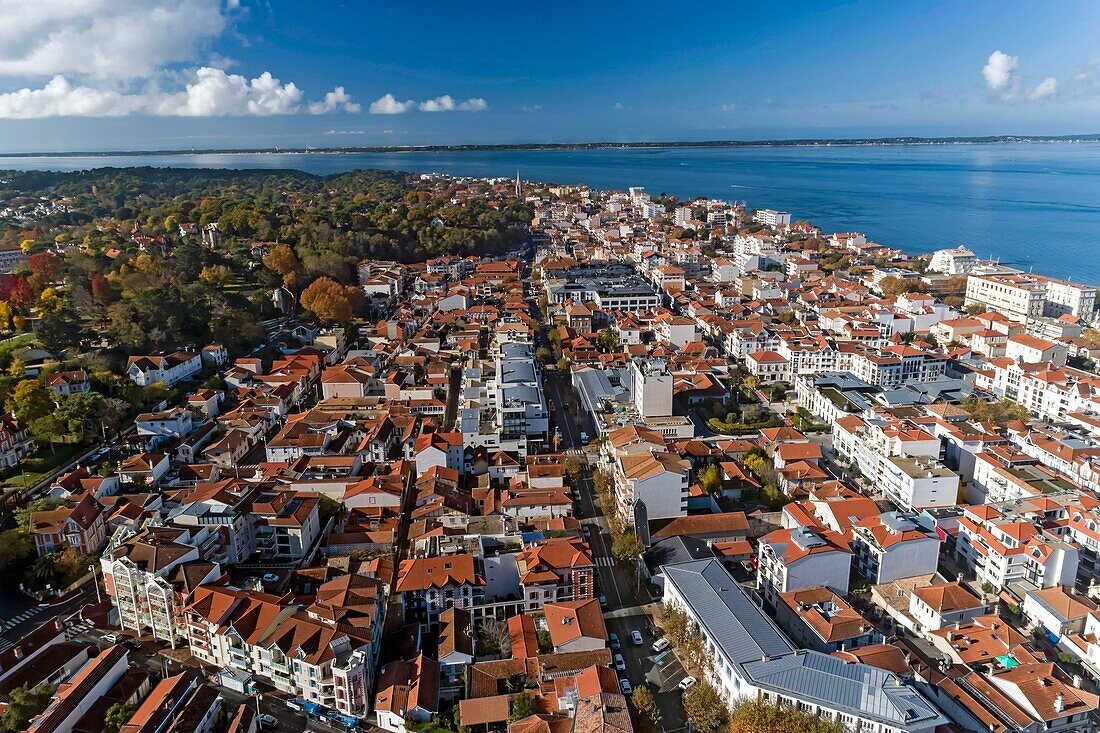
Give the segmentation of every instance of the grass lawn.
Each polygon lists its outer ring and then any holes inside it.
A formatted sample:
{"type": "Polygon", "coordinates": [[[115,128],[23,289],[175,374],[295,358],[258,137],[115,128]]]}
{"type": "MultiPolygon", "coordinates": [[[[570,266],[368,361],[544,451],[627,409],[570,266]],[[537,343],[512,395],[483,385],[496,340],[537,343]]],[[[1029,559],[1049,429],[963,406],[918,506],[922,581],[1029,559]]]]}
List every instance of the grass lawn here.
{"type": "Polygon", "coordinates": [[[3,478],[0,487],[24,488],[24,479],[27,486],[31,486],[42,478],[70,461],[89,448],[84,444],[75,443],[69,444],[55,445],[52,453],[49,447],[43,448],[34,456],[25,460],[18,466],[7,469],[1,474],[3,478]]]}
{"type": "Polygon", "coordinates": [[[9,353],[27,346],[34,344],[36,340],[36,335],[32,332],[21,334],[0,341],[0,353],[9,353]]]}

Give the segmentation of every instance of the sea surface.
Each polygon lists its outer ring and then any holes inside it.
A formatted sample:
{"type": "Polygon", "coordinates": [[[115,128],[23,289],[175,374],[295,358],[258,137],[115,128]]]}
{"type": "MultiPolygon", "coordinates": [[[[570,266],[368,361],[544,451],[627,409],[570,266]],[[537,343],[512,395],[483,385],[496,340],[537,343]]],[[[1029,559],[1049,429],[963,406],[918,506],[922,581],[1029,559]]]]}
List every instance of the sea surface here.
{"type": "Polygon", "coordinates": [[[786,210],[796,219],[808,219],[826,231],[861,231],[875,242],[917,253],[965,244],[979,255],[1039,273],[1100,284],[1100,143],[1035,143],[1027,144],[961,144],[861,146],[617,149],[585,150],[334,153],[185,154],[58,157],[0,157],[0,169],[76,170],[108,166],[153,166],[296,169],[326,175],[365,167],[483,177],[515,177],[554,183],[582,183],[601,188],[645,187],[649,192],[743,201],[751,207],[786,210]]]}

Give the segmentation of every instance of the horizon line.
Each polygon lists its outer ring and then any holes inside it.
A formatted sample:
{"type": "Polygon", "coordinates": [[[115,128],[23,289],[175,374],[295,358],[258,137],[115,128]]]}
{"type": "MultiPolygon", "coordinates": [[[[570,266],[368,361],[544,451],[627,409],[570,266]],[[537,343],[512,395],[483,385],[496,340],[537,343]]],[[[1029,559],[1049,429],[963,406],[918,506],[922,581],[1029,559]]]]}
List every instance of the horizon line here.
{"type": "Polygon", "coordinates": [[[259,148],[147,149],[137,150],[0,152],[0,157],[18,158],[73,157],[119,157],[123,156],[245,154],[320,154],[410,152],[445,152],[570,150],[747,147],[810,147],[891,146],[949,144],[991,144],[1081,142],[1100,142],[1100,133],[1062,135],[1017,135],[1013,134],[978,136],[898,136],[876,137],[753,139],[747,140],[653,141],[595,141],[544,143],[489,143],[412,145],[263,147],[259,148]]]}

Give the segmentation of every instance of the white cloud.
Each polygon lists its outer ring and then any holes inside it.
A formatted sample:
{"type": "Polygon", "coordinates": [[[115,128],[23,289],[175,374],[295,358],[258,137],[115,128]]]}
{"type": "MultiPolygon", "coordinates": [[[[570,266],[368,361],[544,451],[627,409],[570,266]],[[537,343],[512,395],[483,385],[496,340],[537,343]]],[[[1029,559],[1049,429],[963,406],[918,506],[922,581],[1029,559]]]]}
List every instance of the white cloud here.
{"type": "Polygon", "coordinates": [[[225,30],[229,22],[217,0],[0,0],[0,75],[38,77],[60,74],[75,74],[103,79],[132,79],[149,77],[168,64],[195,60],[201,49],[225,30]]]}
{"type": "Polygon", "coordinates": [[[337,87],[320,101],[306,104],[302,90],[292,82],[282,83],[266,70],[252,78],[223,71],[236,62],[212,51],[210,43],[228,31],[241,4],[234,0],[0,0],[0,76],[19,77],[25,85],[13,92],[0,94],[0,117],[25,119],[58,116],[123,116],[136,113],[165,116],[285,115],[308,111],[313,114],[360,111],[343,87],[337,87]]]}
{"type": "Polygon", "coordinates": [[[618,101],[614,103],[613,108],[616,110],[621,110],[625,107],[622,103],[618,101]]]}
{"type": "Polygon", "coordinates": [[[390,92],[370,104],[368,109],[371,114],[399,114],[410,110],[415,106],[415,102],[411,100],[403,102],[398,101],[390,92]]]}
{"type": "MultiPolygon", "coordinates": [[[[182,91],[164,92],[151,85],[142,91],[126,93],[113,88],[75,84],[62,75],[56,76],[40,89],[26,88],[0,95],[0,118],[27,119],[61,116],[106,117],[141,113],[158,116],[203,117],[228,116],[265,116],[295,114],[302,111],[303,93],[293,82],[283,83],[267,71],[252,79],[206,66],[194,71],[192,79],[182,91]]],[[[341,87],[325,96],[324,101],[308,105],[309,112],[315,114],[338,111],[356,112],[359,108],[341,87]]]]}
{"type": "Polygon", "coordinates": [[[1009,87],[1014,73],[1018,67],[1018,57],[1010,56],[997,49],[988,57],[987,62],[983,68],[982,73],[988,87],[992,90],[1003,90],[1009,87]]]}
{"type": "Polygon", "coordinates": [[[419,110],[426,112],[441,112],[454,110],[456,105],[454,99],[449,95],[442,95],[442,96],[424,101],[419,104],[419,110]]]}
{"type": "Polygon", "coordinates": [[[1047,99],[1054,96],[1058,93],[1058,83],[1056,78],[1048,76],[1032,89],[1028,91],[1027,96],[1030,101],[1039,101],[1047,99]]]}
{"type": "Polygon", "coordinates": [[[488,103],[482,98],[470,98],[458,104],[457,108],[459,111],[478,112],[488,109],[488,103]]]}
{"type": "Polygon", "coordinates": [[[75,86],[58,74],[40,89],[24,88],[10,93],[0,94],[0,118],[15,119],[30,119],[46,117],[70,116],[93,117],[124,116],[136,111],[141,105],[140,99],[125,96],[115,91],[97,89],[84,86],[75,86]]]}
{"type": "Polygon", "coordinates": [[[358,113],[361,109],[360,105],[351,101],[350,95],[346,93],[345,88],[341,86],[336,88],[331,92],[327,93],[321,102],[311,103],[308,107],[310,114],[316,115],[329,113],[337,111],[343,111],[353,113],[358,113]]]}
{"type": "Polygon", "coordinates": [[[733,111],[737,109],[737,105],[734,103],[725,103],[721,105],[721,111],[733,111]]]}

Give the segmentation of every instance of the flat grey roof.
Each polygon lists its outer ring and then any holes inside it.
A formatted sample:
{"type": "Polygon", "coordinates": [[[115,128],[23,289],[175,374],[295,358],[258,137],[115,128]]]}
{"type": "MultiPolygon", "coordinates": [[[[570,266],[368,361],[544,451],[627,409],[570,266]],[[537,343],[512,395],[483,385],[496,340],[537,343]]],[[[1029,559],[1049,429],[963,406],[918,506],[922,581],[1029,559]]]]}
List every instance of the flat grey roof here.
{"type": "Polygon", "coordinates": [[[892,673],[866,664],[854,663],[815,651],[807,650],[764,661],[759,660],[742,665],[745,673],[755,686],[824,706],[828,708],[894,727],[917,727],[924,729],[949,722],[935,706],[911,687],[904,684],[892,673]]]}
{"type": "Polygon", "coordinates": [[[712,641],[719,646],[726,658],[735,663],[758,661],[765,655],[777,656],[791,653],[796,648],[778,628],[745,593],[729,572],[714,558],[664,566],[666,582],[672,583],[680,594],[691,607],[712,641]]]}

